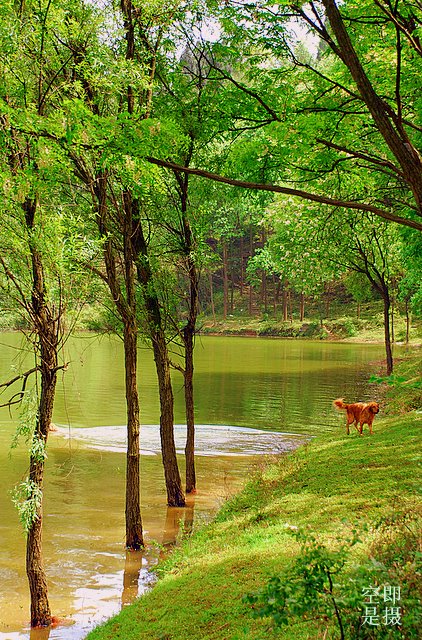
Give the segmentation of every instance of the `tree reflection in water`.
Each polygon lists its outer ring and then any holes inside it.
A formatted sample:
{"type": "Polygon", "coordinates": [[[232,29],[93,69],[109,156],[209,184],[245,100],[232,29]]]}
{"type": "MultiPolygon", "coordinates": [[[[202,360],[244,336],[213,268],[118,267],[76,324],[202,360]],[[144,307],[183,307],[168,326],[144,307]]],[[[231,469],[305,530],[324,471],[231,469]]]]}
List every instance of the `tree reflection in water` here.
{"type": "MultiPolygon", "coordinates": [[[[178,507],[167,507],[165,524],[159,556],[159,560],[166,558],[176,543],[180,532],[185,536],[190,535],[193,529],[195,498],[194,493],[186,496],[186,505],[184,508],[178,507]]],[[[122,608],[132,603],[138,596],[140,575],[145,554],[145,550],[136,551],[126,550],[125,565],[123,579],[123,588],[121,602],[122,608]]],[[[47,640],[48,636],[33,638],[29,640],[47,640]]]]}

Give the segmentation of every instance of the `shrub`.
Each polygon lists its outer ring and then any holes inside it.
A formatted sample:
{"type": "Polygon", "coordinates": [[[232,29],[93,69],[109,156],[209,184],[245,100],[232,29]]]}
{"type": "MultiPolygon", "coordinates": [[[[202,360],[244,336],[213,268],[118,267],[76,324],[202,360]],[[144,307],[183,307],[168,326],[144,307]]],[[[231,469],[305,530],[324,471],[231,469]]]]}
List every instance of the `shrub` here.
{"type": "Polygon", "coordinates": [[[417,538],[409,526],[411,516],[407,514],[397,517],[393,523],[389,522],[379,526],[380,535],[371,549],[371,556],[358,566],[353,564],[351,550],[360,539],[355,530],[350,540],[344,541],[337,540],[337,548],[331,550],[313,536],[299,531],[294,534],[301,543],[301,552],[293,566],[283,574],[272,577],[261,591],[246,596],[244,601],[252,606],[254,617],[271,618],[274,626],[279,628],[299,620],[328,626],[331,619],[335,620],[342,640],[390,638],[417,639],[422,617],[421,605],[416,593],[416,584],[420,584],[421,558],[417,538]]]}

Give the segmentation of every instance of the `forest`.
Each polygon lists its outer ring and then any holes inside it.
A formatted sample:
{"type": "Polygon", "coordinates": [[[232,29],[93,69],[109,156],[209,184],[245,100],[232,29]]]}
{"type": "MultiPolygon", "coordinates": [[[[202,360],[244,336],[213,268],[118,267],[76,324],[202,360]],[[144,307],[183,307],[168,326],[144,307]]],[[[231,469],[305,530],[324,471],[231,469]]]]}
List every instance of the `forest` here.
{"type": "Polygon", "coordinates": [[[422,6],[419,0],[320,0],[310,2],[223,0],[3,0],[0,7],[0,171],[1,175],[0,286],[1,327],[23,330],[34,355],[34,366],[0,382],[4,407],[24,404],[29,392],[36,394],[36,409],[19,432],[29,440],[29,470],[17,500],[27,539],[27,572],[31,597],[31,626],[49,626],[52,622],[41,545],[44,466],[58,375],[69,368],[62,351],[71,333],[85,328],[119,334],[124,344],[127,420],[126,497],[126,548],[144,548],[139,482],[140,399],[137,384],[139,343],[147,344],[153,353],[159,390],[161,447],[168,506],[184,506],[186,495],[195,491],[194,347],[198,331],[228,317],[259,316],[307,327],[313,320],[320,329],[334,306],[340,315],[359,318],[364,305],[380,314],[385,350],[385,376],[393,375],[394,313],[404,316],[407,328],[400,339],[408,343],[412,325],[422,314],[421,22],[422,6]],[[183,374],[187,425],[185,490],[180,476],[174,441],[174,418],[171,370],[176,367],[183,374]],[[174,363],[174,348],[183,356],[174,363]]]}

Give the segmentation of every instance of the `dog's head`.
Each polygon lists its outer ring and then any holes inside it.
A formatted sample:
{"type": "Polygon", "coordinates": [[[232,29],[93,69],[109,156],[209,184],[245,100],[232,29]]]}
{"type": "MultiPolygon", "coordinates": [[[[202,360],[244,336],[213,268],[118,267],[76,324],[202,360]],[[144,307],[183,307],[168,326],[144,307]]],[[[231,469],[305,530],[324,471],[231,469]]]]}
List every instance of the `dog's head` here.
{"type": "Polygon", "coordinates": [[[375,402],[370,402],[368,405],[368,410],[372,412],[373,414],[377,414],[379,411],[379,403],[375,402]]]}

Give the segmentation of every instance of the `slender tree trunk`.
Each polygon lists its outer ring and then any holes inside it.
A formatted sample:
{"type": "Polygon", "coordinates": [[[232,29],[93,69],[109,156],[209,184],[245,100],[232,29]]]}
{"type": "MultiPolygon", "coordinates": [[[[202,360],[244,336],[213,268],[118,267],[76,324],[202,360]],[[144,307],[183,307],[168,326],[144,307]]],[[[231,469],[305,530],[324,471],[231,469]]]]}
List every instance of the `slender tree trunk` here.
{"type": "MultiPolygon", "coordinates": [[[[36,333],[41,375],[41,385],[36,424],[33,439],[46,447],[48,435],[52,417],[57,376],[58,352],[59,320],[55,318],[56,312],[52,312],[46,303],[45,293],[44,273],[41,257],[31,237],[30,248],[32,267],[32,294],[31,311],[36,333]]],[[[28,533],[26,552],[26,571],[30,589],[31,611],[31,627],[50,626],[51,622],[51,612],[49,604],[47,582],[43,564],[42,541],[42,499],[28,533]]],[[[42,496],[44,468],[44,457],[31,454],[30,461],[29,478],[34,484],[42,496]]],[[[32,236],[37,206],[37,201],[28,199],[23,206],[28,230],[32,236]]]]}
{"type": "Polygon", "coordinates": [[[126,545],[127,549],[140,550],[144,545],[140,501],[140,433],[139,400],[137,385],[137,334],[136,309],[134,252],[132,244],[133,206],[131,194],[127,191],[123,191],[123,218],[120,225],[123,241],[124,292],[119,281],[117,259],[109,231],[109,216],[107,202],[107,173],[99,172],[92,190],[92,194],[98,210],[97,221],[100,234],[104,240],[103,251],[107,284],[123,324],[127,426],[126,475],[125,502],[126,545]]]}
{"type": "MultiPolygon", "coordinates": [[[[199,274],[194,257],[195,243],[188,215],[188,197],[189,175],[182,175],[175,173],[180,188],[181,220],[183,231],[183,248],[189,283],[188,318],[182,334],[184,347],[185,364],[184,371],[184,385],[185,411],[187,427],[187,435],[185,447],[186,475],[186,494],[195,492],[196,488],[195,457],[195,426],[193,378],[194,372],[194,341],[196,324],[199,308],[199,274]]],[[[192,139],[185,165],[189,164],[194,148],[194,140],[192,139]]],[[[233,290],[233,278],[232,280],[232,292],[233,290]]]]}
{"type": "Polygon", "coordinates": [[[125,294],[125,301],[120,291],[120,297],[117,301],[113,295],[124,324],[125,383],[126,393],[127,431],[125,515],[126,529],[126,548],[137,551],[144,547],[140,499],[140,416],[139,399],[137,383],[137,350],[138,328],[136,317],[137,313],[137,305],[135,289],[135,255],[132,240],[132,232],[134,224],[133,198],[130,192],[123,191],[124,218],[122,222],[125,294]]]}
{"type": "MultiPolygon", "coordinates": [[[[132,237],[136,260],[137,275],[144,300],[148,326],[152,343],[158,381],[160,404],[160,428],[161,448],[168,503],[169,506],[184,506],[185,503],[178,466],[174,438],[174,402],[170,372],[170,362],[159,302],[155,288],[154,279],[150,265],[147,246],[140,218],[140,213],[138,210],[133,219],[133,232],[132,237]]],[[[134,201],[133,205],[139,208],[139,204],[134,201]]]]}
{"type": "Polygon", "coordinates": [[[156,365],[159,389],[161,415],[160,416],[160,432],[162,456],[167,494],[167,502],[168,506],[185,506],[185,500],[181,486],[181,481],[177,461],[176,450],[174,438],[174,401],[170,373],[170,365],[167,346],[165,336],[162,330],[156,330],[152,338],[154,357],[156,365]]]}
{"type": "Polygon", "coordinates": [[[194,364],[193,360],[194,342],[194,335],[190,327],[185,327],[184,332],[185,358],[184,386],[185,398],[185,406],[187,426],[187,436],[185,449],[186,467],[186,494],[195,492],[196,488],[195,455],[195,427],[194,404],[194,391],[193,384],[194,364]]]}
{"type": "Polygon", "coordinates": [[[300,299],[300,321],[303,322],[305,314],[305,297],[304,292],[301,292],[300,299]]]}
{"type": "MultiPolygon", "coordinates": [[[[42,503],[28,532],[26,554],[26,571],[29,583],[31,606],[31,627],[51,626],[51,613],[48,598],[47,580],[43,564],[42,537],[42,528],[43,518],[42,503]]],[[[52,419],[57,373],[57,336],[54,330],[50,332],[51,326],[43,325],[43,336],[39,335],[41,370],[41,391],[34,439],[42,441],[46,447],[49,429],[52,419]]],[[[43,488],[44,460],[31,455],[29,478],[41,492],[43,488]]]]}
{"type": "Polygon", "coordinates": [[[394,283],[392,283],[392,287],[391,306],[391,340],[394,345],[395,342],[395,300],[394,287],[394,283]]]}
{"type": "Polygon", "coordinates": [[[357,304],[357,319],[360,319],[361,311],[361,305],[359,301],[357,304]]]}
{"type": "Polygon", "coordinates": [[[234,275],[232,266],[231,265],[230,272],[230,313],[233,314],[234,308],[234,275]]]}
{"type": "MultiPolygon", "coordinates": [[[[251,223],[249,231],[249,252],[250,258],[253,256],[254,252],[254,242],[253,227],[251,223]]],[[[249,297],[248,306],[249,316],[252,316],[253,310],[253,288],[251,283],[249,286],[249,297]]]]}
{"type": "MultiPolygon", "coordinates": [[[[262,299],[262,303],[264,307],[264,312],[267,313],[268,311],[268,299],[267,274],[264,268],[261,273],[261,285],[262,299]]],[[[261,242],[263,249],[265,246],[267,237],[265,228],[262,228],[261,233],[261,242]]]]}
{"type": "Polygon", "coordinates": [[[227,317],[228,311],[228,254],[227,243],[224,239],[222,247],[223,251],[223,315],[224,321],[227,317]]]}
{"type": "Polygon", "coordinates": [[[281,286],[282,286],[281,280],[278,276],[277,278],[277,281],[275,287],[275,292],[274,296],[275,300],[275,311],[277,308],[279,303],[280,297],[281,286]]]}
{"type": "MultiPolygon", "coordinates": [[[[28,533],[26,556],[26,571],[29,583],[31,607],[31,627],[46,627],[51,625],[52,618],[48,598],[48,590],[46,576],[43,564],[42,537],[42,510],[37,511],[37,519],[35,520],[28,533]]],[[[43,474],[36,470],[31,463],[30,475],[37,478],[36,482],[39,487],[42,487],[43,474]]]]}
{"type": "Polygon", "coordinates": [[[406,323],[406,345],[410,344],[409,343],[410,335],[410,321],[409,304],[409,300],[407,297],[405,303],[406,323]]]}
{"type": "Polygon", "coordinates": [[[213,277],[211,272],[212,271],[209,271],[209,280],[210,296],[210,300],[213,319],[213,323],[215,326],[216,322],[215,306],[214,299],[213,277]]]}
{"type": "Polygon", "coordinates": [[[140,499],[140,422],[139,399],[137,385],[137,330],[136,321],[125,323],[124,331],[125,375],[127,420],[127,442],[126,465],[126,496],[125,511],[126,533],[126,548],[133,550],[141,550],[144,546],[140,499]]]}
{"type": "Polygon", "coordinates": [[[293,322],[292,307],[291,296],[291,292],[289,288],[288,295],[288,316],[291,323],[293,322]]]}
{"type": "Polygon", "coordinates": [[[283,310],[283,321],[287,321],[288,319],[288,298],[287,281],[285,280],[283,284],[282,304],[283,310]]]}
{"type": "Polygon", "coordinates": [[[244,268],[244,241],[243,234],[240,239],[240,297],[243,298],[244,290],[245,266],[244,268]]]}
{"type": "Polygon", "coordinates": [[[194,369],[194,343],[196,323],[198,312],[199,280],[199,274],[194,260],[191,255],[193,244],[192,234],[188,220],[185,216],[183,221],[186,244],[189,249],[188,258],[187,257],[190,288],[188,320],[183,331],[183,336],[185,355],[184,386],[186,418],[187,424],[187,437],[185,449],[186,467],[186,493],[190,493],[195,492],[196,488],[195,455],[195,424],[194,401],[194,387],[193,383],[194,369]]]}
{"type": "Polygon", "coordinates": [[[262,303],[264,308],[264,312],[267,313],[268,309],[268,305],[267,284],[267,275],[265,271],[266,270],[262,270],[261,281],[261,293],[262,303]]]}
{"type": "Polygon", "coordinates": [[[383,289],[384,316],[384,327],[385,345],[386,355],[387,375],[391,375],[393,371],[393,361],[391,341],[390,324],[390,300],[387,288],[383,289]]]}

